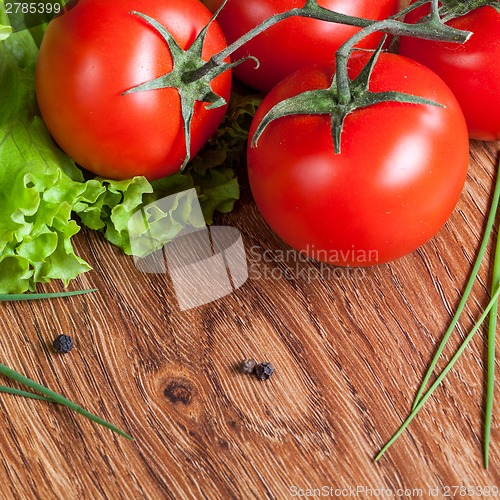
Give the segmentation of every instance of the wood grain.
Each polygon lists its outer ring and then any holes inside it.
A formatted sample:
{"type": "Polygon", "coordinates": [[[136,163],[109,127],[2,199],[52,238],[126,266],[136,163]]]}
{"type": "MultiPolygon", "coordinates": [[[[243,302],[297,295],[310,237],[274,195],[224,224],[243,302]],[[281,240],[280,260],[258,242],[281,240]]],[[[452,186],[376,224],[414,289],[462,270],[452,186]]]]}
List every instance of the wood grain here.
{"type": "MultiPolygon", "coordinates": [[[[357,272],[336,270],[311,262],[294,262],[283,258],[287,249],[265,226],[243,182],[243,198],[234,213],[217,221],[239,228],[246,246],[250,273],[248,283],[231,295],[200,308],[180,312],[169,276],[140,274],[131,261],[96,234],[85,230],[76,238],[77,252],[92,263],[95,270],[81,277],[74,287],[98,287],[99,294],[35,303],[3,303],[0,308],[3,331],[0,341],[3,362],[61,393],[130,432],[137,439],[131,443],[61,407],[7,395],[0,397],[0,470],[1,498],[197,498],[288,497],[294,489],[319,487],[420,488],[424,491],[445,485],[500,486],[498,412],[495,407],[490,471],[483,470],[481,455],[485,341],[481,333],[410,428],[377,464],[372,458],[406,416],[419,383],[459,299],[480,241],[491,194],[500,146],[476,142],[472,144],[470,170],[465,190],[453,215],[437,236],[416,252],[393,263],[357,272]],[[234,365],[247,356],[274,363],[276,374],[267,383],[239,373],[234,365]],[[72,334],[77,346],[69,355],[55,355],[49,344],[58,333],[72,334]]],[[[455,347],[487,301],[488,268],[484,266],[455,341],[455,347]]]]}
{"type": "MultiPolygon", "coordinates": [[[[77,280],[71,288],[98,287],[99,293],[53,301],[0,304],[0,361],[55,390],[131,433],[136,439],[132,443],[59,406],[8,395],[0,395],[0,498],[126,498],[288,498],[299,488],[386,488],[395,495],[401,487],[401,498],[430,498],[430,487],[443,499],[445,486],[500,486],[500,443],[498,403],[494,412],[490,469],[483,469],[481,444],[484,397],[485,336],[482,330],[409,429],[377,464],[372,458],[406,417],[422,377],[456,307],[479,246],[499,160],[500,145],[472,142],[470,169],[465,189],[453,215],[436,237],[414,253],[393,263],[360,271],[342,271],[311,262],[296,262],[286,253],[288,248],[268,229],[253,203],[242,171],[243,196],[235,212],[216,221],[240,229],[247,252],[250,275],[244,286],[229,296],[196,309],[180,311],[169,275],[140,274],[133,263],[96,233],[84,230],[75,238],[77,252],[95,268],[77,280]],[[240,373],[234,366],[245,357],[271,361],[277,370],[266,383],[240,373]],[[60,332],[73,336],[77,347],[68,355],[56,355],[49,345],[60,332]]],[[[487,302],[491,274],[486,261],[457,332],[445,355],[452,354],[487,302]]],[[[56,282],[44,290],[60,290],[56,282]]],[[[366,490],[357,497],[370,497],[366,490]]]]}

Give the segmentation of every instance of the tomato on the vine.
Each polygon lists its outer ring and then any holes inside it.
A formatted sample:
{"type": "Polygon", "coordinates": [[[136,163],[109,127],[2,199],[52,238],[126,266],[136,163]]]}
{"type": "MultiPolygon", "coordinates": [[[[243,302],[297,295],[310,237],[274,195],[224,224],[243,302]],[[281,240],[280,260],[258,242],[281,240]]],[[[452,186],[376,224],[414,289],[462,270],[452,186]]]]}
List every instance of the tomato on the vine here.
{"type": "MultiPolygon", "coordinates": [[[[297,115],[278,118],[268,124],[255,147],[248,147],[248,166],[250,185],[257,207],[271,228],[289,245],[315,259],[343,266],[365,266],[388,262],[411,252],[435,235],[451,214],[460,196],[466,177],[469,153],[466,123],[457,101],[445,83],[429,69],[405,57],[382,53],[374,68],[368,89],[373,92],[397,91],[432,100],[445,107],[389,101],[356,110],[346,116],[341,137],[341,154],[334,154],[330,115],[297,115]]],[[[330,87],[334,68],[311,67],[297,72],[277,85],[265,98],[254,119],[250,132],[251,138],[265,115],[277,103],[303,92],[330,87]]],[[[363,54],[349,61],[349,75],[354,79],[369,56],[363,54]]]]}
{"type": "MultiPolygon", "coordinates": [[[[79,0],[64,14],[51,21],[44,36],[37,63],[36,80],[37,98],[43,119],[57,144],[81,166],[101,176],[122,180],[141,174],[152,180],[177,172],[183,163],[186,153],[180,97],[176,87],[122,94],[139,85],[172,71],[172,60],[169,48],[160,35],[143,19],[130,12],[137,11],[151,17],[168,29],[181,49],[187,49],[211,18],[211,12],[198,0],[119,0],[79,0]]],[[[207,110],[203,102],[196,102],[191,127],[191,155],[195,154],[212,135],[224,116],[225,107],[207,110]]],[[[225,37],[215,21],[209,28],[204,44],[202,57],[206,60],[226,47],[225,37]]],[[[230,95],[231,83],[231,71],[227,71],[214,79],[211,84],[213,91],[227,101],[230,95]]]]}
{"type": "MultiPolygon", "coordinates": [[[[259,35],[233,54],[233,61],[249,55],[255,56],[261,65],[255,69],[255,61],[247,61],[234,69],[235,76],[248,85],[262,91],[267,91],[284,78],[299,69],[315,64],[331,64],[337,49],[360,28],[305,18],[293,17],[280,22],[259,35]]],[[[222,10],[217,19],[230,44],[272,15],[305,6],[305,0],[229,0],[222,10]]],[[[319,0],[318,4],[322,7],[347,15],[377,20],[385,19],[396,13],[399,5],[399,0],[361,0],[357,1],[337,0],[319,0]]],[[[363,40],[357,47],[364,48],[375,48],[381,39],[382,34],[374,34],[363,40]]],[[[214,10],[221,4],[222,0],[204,0],[214,10]]]]}
{"type": "MultiPolygon", "coordinates": [[[[463,16],[450,20],[446,24],[458,29],[473,32],[471,37],[465,44],[448,43],[405,37],[401,37],[399,52],[427,66],[437,73],[448,85],[454,93],[462,108],[468,125],[470,138],[482,140],[500,140],[500,13],[491,6],[485,6],[476,9],[463,16]]],[[[415,23],[429,12],[429,5],[415,9],[405,17],[405,22],[415,23]]]]}

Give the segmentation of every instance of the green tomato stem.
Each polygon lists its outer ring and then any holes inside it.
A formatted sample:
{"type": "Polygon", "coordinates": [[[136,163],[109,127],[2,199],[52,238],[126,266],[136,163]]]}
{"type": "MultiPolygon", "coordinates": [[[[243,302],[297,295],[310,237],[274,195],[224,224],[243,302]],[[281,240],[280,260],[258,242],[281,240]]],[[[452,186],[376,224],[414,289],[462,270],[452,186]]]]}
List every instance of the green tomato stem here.
{"type": "Polygon", "coordinates": [[[410,12],[418,8],[427,3],[428,3],[429,0],[418,0],[418,1],[410,5],[406,8],[395,15],[393,18],[401,18],[403,17],[410,12]]]}
{"type": "Polygon", "coordinates": [[[490,6],[492,7],[500,13],[500,5],[498,0],[469,0],[465,1],[449,0],[443,3],[440,8],[441,21],[445,23],[451,20],[465,15],[472,11],[481,7],[490,6]]]}
{"type": "Polygon", "coordinates": [[[351,85],[347,66],[350,55],[356,45],[363,39],[376,32],[381,32],[398,36],[407,36],[438,41],[442,41],[462,43],[468,40],[473,33],[457,30],[444,24],[440,21],[438,0],[432,0],[431,5],[431,15],[425,22],[417,24],[407,24],[392,18],[375,22],[356,33],[340,47],[336,54],[336,89],[340,105],[346,105],[352,100],[351,85]]]}
{"type": "MultiPolygon", "coordinates": [[[[213,68],[220,65],[224,60],[251,40],[274,25],[291,17],[302,17],[359,27],[365,29],[373,28],[368,31],[362,30],[355,35],[356,39],[349,50],[361,39],[376,31],[380,31],[387,34],[412,36],[427,39],[463,43],[468,39],[471,33],[458,30],[444,25],[430,22],[414,25],[396,21],[394,19],[428,2],[428,0],[423,1],[411,6],[387,21],[395,21],[386,24],[382,21],[378,21],[346,15],[319,6],[316,0],[307,0],[303,8],[297,8],[271,16],[231,44],[225,49],[215,55],[203,66],[190,75],[190,80],[194,81],[209,73],[213,68]]],[[[348,64],[344,60],[344,65],[348,64]]],[[[221,7],[225,5],[225,1],[221,7]]]]}
{"type": "Polygon", "coordinates": [[[431,10],[430,19],[436,22],[440,22],[439,4],[439,0],[431,0],[431,10]]]}

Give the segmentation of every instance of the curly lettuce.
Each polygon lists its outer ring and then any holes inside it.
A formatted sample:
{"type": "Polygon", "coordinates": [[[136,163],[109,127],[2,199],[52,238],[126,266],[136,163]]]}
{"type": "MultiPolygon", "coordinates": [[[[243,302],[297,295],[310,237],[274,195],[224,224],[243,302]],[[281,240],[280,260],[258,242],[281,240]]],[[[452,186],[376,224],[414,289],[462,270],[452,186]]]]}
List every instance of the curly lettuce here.
{"type": "Polygon", "coordinates": [[[0,12],[0,42],[6,39],[11,34],[13,30],[8,21],[6,16],[3,4],[4,4],[4,0],[0,0],[1,7],[0,12]]]}
{"type": "MultiPolygon", "coordinates": [[[[33,41],[28,33],[17,33],[0,42],[0,162],[0,293],[19,293],[35,289],[36,283],[45,282],[58,278],[67,283],[79,274],[90,269],[89,265],[76,255],[71,244],[71,237],[78,232],[79,226],[71,218],[74,204],[83,198],[90,199],[97,197],[97,192],[101,189],[97,182],[88,184],[72,180],[71,175],[77,176],[77,170],[73,163],[54,146],[40,118],[35,116],[35,105],[33,77],[37,51],[33,41]]],[[[5,17],[0,17],[0,22],[5,23],[5,17]]]]}
{"type": "MultiPolygon", "coordinates": [[[[34,73],[38,49],[29,31],[12,33],[3,4],[0,0],[0,293],[22,293],[36,290],[37,285],[55,279],[62,280],[65,286],[78,275],[91,269],[91,265],[76,254],[72,242],[73,236],[79,232],[81,223],[104,234],[105,238],[128,254],[132,254],[129,231],[129,222],[133,214],[146,205],[167,196],[194,188],[198,196],[206,223],[212,223],[215,212],[230,212],[239,196],[238,180],[234,169],[242,155],[248,131],[249,121],[261,99],[253,96],[243,97],[235,94],[227,118],[215,136],[186,171],[151,183],[143,177],[120,181],[98,178],[85,180],[81,171],[70,158],[55,145],[37,111],[34,87],[34,73]]],[[[174,219],[177,228],[190,218],[189,208],[180,203],[178,211],[157,215],[152,224],[156,224],[161,217],[174,219]]],[[[158,236],[158,244],[165,243],[172,237],[171,233],[158,236]]],[[[150,231],[150,227],[146,224],[145,231],[150,231]]]]}

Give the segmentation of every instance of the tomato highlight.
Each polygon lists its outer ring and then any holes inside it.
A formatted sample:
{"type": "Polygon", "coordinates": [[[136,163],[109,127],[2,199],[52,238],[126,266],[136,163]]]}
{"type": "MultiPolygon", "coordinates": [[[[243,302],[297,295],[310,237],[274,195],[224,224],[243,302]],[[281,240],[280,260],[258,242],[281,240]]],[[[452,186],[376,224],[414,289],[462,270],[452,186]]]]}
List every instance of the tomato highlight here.
{"type": "MultiPolygon", "coordinates": [[[[485,6],[473,10],[465,15],[450,20],[446,24],[455,28],[473,32],[471,38],[464,44],[445,43],[402,36],[399,46],[399,53],[415,60],[429,67],[443,79],[454,93],[464,113],[468,125],[470,138],[488,141],[500,140],[500,11],[490,6],[485,6]]],[[[407,14],[405,22],[416,23],[430,11],[427,4],[407,14]]]]}
{"type": "MultiPolygon", "coordinates": [[[[314,259],[341,266],[367,266],[389,262],[413,251],[435,235],[453,211],[464,185],[468,164],[468,140],[466,124],[458,103],[449,88],[432,71],[409,59],[392,54],[382,53],[373,70],[370,80],[370,90],[374,92],[399,91],[436,101],[444,107],[396,102],[385,102],[354,111],[345,117],[340,154],[335,155],[332,134],[332,118],[327,115],[307,115],[285,116],[270,122],[260,137],[257,147],[248,147],[248,166],[250,183],[256,204],[267,223],[285,242],[314,259]]],[[[265,98],[254,119],[250,132],[251,138],[266,114],[272,107],[290,97],[303,92],[330,87],[334,70],[315,67],[297,72],[276,86],[265,98]]],[[[349,60],[349,75],[354,79],[360,72],[370,56],[362,54],[349,60]]]]}
{"type": "MultiPolygon", "coordinates": [[[[133,88],[171,72],[174,66],[171,51],[165,41],[149,23],[131,12],[139,12],[157,21],[169,31],[178,46],[185,51],[195,42],[196,38],[211,19],[209,10],[197,0],[122,0],[118,2],[103,0],[80,0],[71,10],[51,21],[44,36],[37,63],[36,78],[37,98],[43,119],[57,144],[81,166],[100,176],[115,179],[125,179],[141,175],[151,180],[175,173],[184,165],[186,155],[185,134],[182,104],[179,90],[176,86],[123,94],[133,88]]],[[[195,155],[215,131],[224,116],[226,105],[209,110],[206,101],[193,103],[189,157],[195,155]]],[[[223,34],[215,20],[209,27],[203,44],[202,57],[204,62],[227,46],[223,34]]],[[[228,70],[212,79],[211,90],[227,102],[231,88],[231,71],[228,70]]]]}

